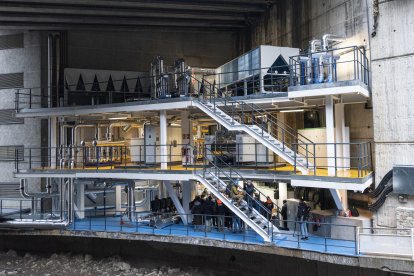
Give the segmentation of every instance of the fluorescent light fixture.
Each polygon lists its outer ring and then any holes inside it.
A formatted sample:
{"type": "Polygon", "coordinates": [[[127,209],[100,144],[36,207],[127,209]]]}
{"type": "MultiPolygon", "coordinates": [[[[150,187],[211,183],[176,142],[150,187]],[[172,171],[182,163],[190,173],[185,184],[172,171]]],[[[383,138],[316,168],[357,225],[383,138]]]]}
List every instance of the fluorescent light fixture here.
{"type": "Polygon", "coordinates": [[[299,112],[304,112],[304,109],[294,109],[292,110],[282,110],[279,112],[284,113],[299,112]]]}
{"type": "Polygon", "coordinates": [[[171,126],[181,127],[181,124],[175,123],[171,123],[170,127],[171,126]]]}
{"type": "Polygon", "coordinates": [[[127,117],[111,117],[113,118],[108,118],[108,120],[125,120],[129,118],[127,117]]]}

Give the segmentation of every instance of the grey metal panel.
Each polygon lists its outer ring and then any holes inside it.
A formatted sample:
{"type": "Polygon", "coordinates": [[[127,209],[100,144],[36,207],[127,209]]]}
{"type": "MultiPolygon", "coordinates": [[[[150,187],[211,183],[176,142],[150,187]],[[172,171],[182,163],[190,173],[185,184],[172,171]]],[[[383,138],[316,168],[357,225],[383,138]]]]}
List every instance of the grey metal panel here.
{"type": "Polygon", "coordinates": [[[393,169],[393,191],[394,193],[401,194],[414,195],[414,166],[395,166],[393,169]]]}
{"type": "Polygon", "coordinates": [[[11,109],[2,109],[4,110],[0,110],[0,125],[15,124],[22,124],[24,123],[24,119],[15,117],[15,110],[11,109]]]}
{"type": "Polygon", "coordinates": [[[24,84],[24,75],[21,71],[21,73],[14,73],[4,74],[0,74],[0,89],[20,88],[23,88],[24,84]]]}
{"type": "Polygon", "coordinates": [[[0,50],[23,48],[24,48],[24,37],[23,33],[18,33],[20,34],[4,35],[0,36],[0,50]]]}

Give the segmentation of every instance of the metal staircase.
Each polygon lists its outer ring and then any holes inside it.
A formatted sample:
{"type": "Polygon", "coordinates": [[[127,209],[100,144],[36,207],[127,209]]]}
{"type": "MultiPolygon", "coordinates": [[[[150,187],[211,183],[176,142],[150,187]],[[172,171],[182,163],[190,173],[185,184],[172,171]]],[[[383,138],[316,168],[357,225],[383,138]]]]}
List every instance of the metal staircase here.
{"type": "MultiPolygon", "coordinates": [[[[263,238],[265,242],[270,242],[274,236],[280,233],[279,229],[269,220],[272,214],[272,210],[268,210],[261,202],[246,194],[240,205],[235,204],[231,198],[227,197],[226,192],[228,183],[234,184],[241,188],[238,181],[244,182],[246,181],[233,167],[226,163],[216,155],[214,159],[220,162],[220,167],[213,161],[211,161],[205,157],[204,160],[204,168],[202,172],[195,175],[194,178],[205,186],[215,197],[219,199],[235,214],[247,225],[263,238]],[[245,199],[253,203],[253,208],[249,208],[248,204],[245,199]]],[[[262,197],[267,197],[256,188],[254,188],[254,193],[258,193],[262,197]]]]}
{"type": "Polygon", "coordinates": [[[310,149],[315,150],[315,144],[305,137],[297,133],[297,131],[282,122],[270,113],[265,111],[256,105],[239,101],[227,96],[217,97],[218,93],[215,88],[215,85],[206,86],[202,81],[204,95],[204,99],[194,99],[193,104],[227,129],[231,131],[242,131],[248,134],[289,163],[294,166],[295,171],[298,170],[304,174],[308,174],[315,169],[313,164],[315,164],[315,154],[310,149]],[[313,159],[313,163],[309,162],[313,159]]]}

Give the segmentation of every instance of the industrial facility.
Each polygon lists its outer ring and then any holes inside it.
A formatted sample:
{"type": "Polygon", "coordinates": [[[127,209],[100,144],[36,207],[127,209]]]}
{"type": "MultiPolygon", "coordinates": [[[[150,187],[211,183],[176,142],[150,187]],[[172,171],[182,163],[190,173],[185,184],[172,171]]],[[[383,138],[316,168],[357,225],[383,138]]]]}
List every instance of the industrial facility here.
{"type": "Polygon", "coordinates": [[[2,0],[0,6],[0,249],[53,252],[75,251],[107,255],[118,254],[165,261],[175,255],[183,265],[198,263],[201,256],[209,259],[229,275],[234,273],[283,275],[290,273],[300,275],[394,275],[414,272],[414,156],[412,96],[414,2],[406,0],[323,0],[319,1],[219,0],[210,1],[18,0],[2,0]],[[36,245],[48,240],[52,243],[40,250],[36,245]],[[263,268],[252,267],[260,260],[263,268]]]}

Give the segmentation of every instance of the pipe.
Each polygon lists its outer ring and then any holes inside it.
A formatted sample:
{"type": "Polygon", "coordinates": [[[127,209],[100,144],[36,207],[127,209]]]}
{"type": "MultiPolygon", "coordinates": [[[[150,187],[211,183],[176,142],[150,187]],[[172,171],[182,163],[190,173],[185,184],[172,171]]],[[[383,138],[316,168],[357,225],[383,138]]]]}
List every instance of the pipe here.
{"type": "Polygon", "coordinates": [[[312,53],[314,53],[320,50],[321,46],[321,40],[317,39],[314,39],[310,41],[309,46],[309,51],[307,63],[307,75],[308,75],[307,79],[307,83],[310,84],[313,82],[313,75],[315,75],[315,80],[318,76],[317,75],[316,69],[315,71],[313,67],[313,62],[312,53]]]}
{"type": "Polygon", "coordinates": [[[322,51],[327,51],[329,48],[329,42],[341,42],[345,40],[345,39],[346,38],[342,37],[332,34],[324,34],[322,38],[322,51]]]}
{"type": "Polygon", "coordinates": [[[91,128],[91,127],[95,128],[95,138],[97,134],[97,126],[93,124],[79,124],[74,127],[74,142],[73,144],[75,147],[78,146],[77,141],[77,130],[80,128],[91,128]]]}
{"type": "Polygon", "coordinates": [[[27,190],[27,184],[26,179],[21,179],[20,182],[20,193],[22,197],[27,199],[40,198],[49,198],[59,196],[56,194],[52,194],[51,191],[51,186],[47,185],[47,187],[46,185],[47,191],[43,193],[28,193],[27,190]]]}
{"type": "Polygon", "coordinates": [[[113,127],[120,127],[128,125],[132,126],[130,127],[133,128],[140,128],[143,126],[141,125],[136,123],[128,122],[114,122],[109,125],[109,137],[107,138],[110,138],[109,141],[112,141],[112,137],[113,137],[112,131],[113,127]]]}
{"type": "Polygon", "coordinates": [[[7,221],[0,223],[0,228],[31,228],[40,229],[67,228],[73,221],[73,212],[74,208],[73,199],[73,177],[69,181],[68,189],[67,193],[68,197],[67,205],[68,203],[68,211],[66,220],[55,221],[49,220],[37,220],[33,221],[32,219],[27,219],[15,220],[7,221]]]}

